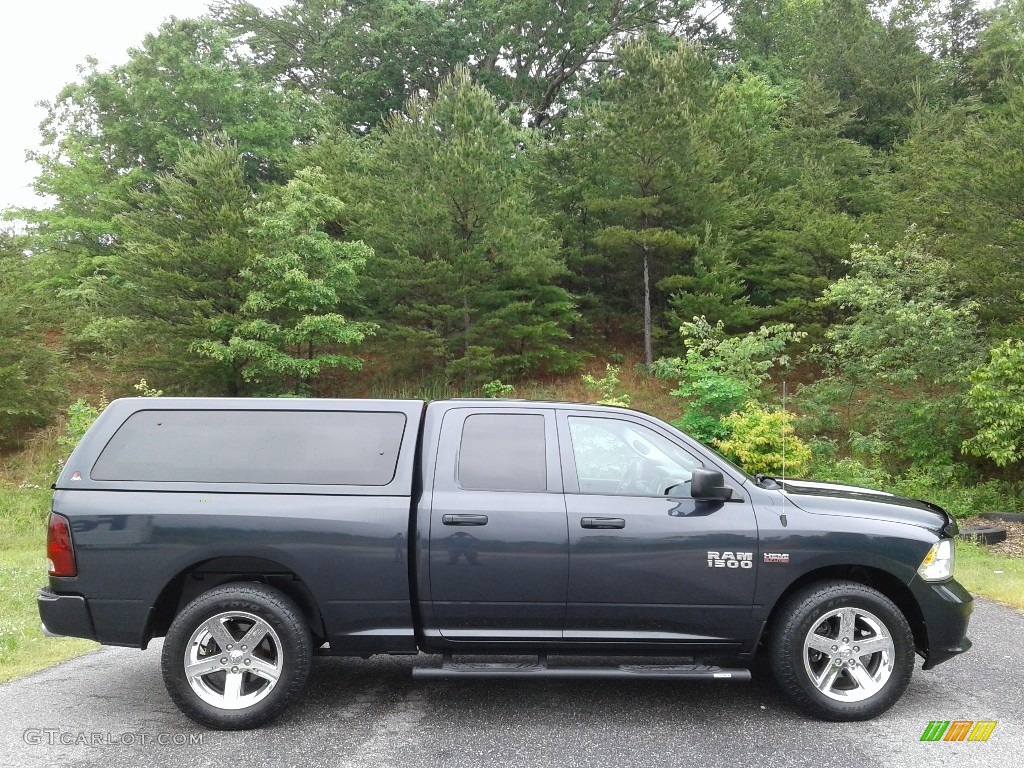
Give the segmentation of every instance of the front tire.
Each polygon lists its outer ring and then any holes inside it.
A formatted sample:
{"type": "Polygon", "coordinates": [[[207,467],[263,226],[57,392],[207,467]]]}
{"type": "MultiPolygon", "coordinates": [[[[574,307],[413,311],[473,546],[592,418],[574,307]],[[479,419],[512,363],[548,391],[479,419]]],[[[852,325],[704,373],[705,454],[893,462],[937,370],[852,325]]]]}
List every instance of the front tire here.
{"type": "Polygon", "coordinates": [[[774,676],[781,689],[798,707],[819,718],[832,721],[853,721],[870,719],[889,709],[902,695],[909,683],[914,665],[914,641],[908,622],[896,605],[877,590],[855,582],[835,581],[810,585],[796,593],[782,607],[771,636],[770,659],[774,676]]]}
{"type": "Polygon", "coordinates": [[[167,633],[162,652],[162,673],[169,695],[182,712],[196,722],[215,729],[230,730],[255,728],[277,717],[289,702],[304,686],[309,674],[313,653],[310,631],[305,617],[295,603],[279,590],[257,583],[223,585],[199,596],[176,617],[167,633]]]}

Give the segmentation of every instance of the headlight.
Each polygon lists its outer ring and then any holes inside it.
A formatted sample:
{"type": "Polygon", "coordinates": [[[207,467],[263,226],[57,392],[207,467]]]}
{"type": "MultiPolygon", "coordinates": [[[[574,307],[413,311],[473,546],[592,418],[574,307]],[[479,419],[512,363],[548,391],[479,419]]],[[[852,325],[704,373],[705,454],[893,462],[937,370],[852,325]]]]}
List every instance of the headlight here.
{"type": "Polygon", "coordinates": [[[944,581],[952,577],[954,566],[954,544],[953,539],[942,539],[933,545],[919,567],[918,572],[922,579],[932,582],[944,581]]]}

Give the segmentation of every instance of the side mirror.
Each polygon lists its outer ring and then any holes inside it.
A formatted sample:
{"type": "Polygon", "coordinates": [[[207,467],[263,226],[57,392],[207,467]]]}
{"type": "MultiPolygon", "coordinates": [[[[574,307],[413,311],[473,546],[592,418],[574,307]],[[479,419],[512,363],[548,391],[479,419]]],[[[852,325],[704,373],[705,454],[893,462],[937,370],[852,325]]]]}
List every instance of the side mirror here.
{"type": "Polygon", "coordinates": [[[692,498],[699,500],[708,500],[727,501],[732,498],[733,489],[724,485],[724,477],[721,472],[703,469],[694,469],[690,486],[692,498]]]}

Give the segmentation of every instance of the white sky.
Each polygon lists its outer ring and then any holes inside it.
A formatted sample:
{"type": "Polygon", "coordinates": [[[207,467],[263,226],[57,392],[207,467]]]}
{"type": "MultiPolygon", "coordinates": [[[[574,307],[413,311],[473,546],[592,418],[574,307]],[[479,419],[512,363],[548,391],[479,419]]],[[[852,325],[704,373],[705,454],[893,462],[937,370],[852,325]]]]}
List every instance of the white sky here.
{"type": "MultiPolygon", "coordinates": [[[[156,30],[167,17],[189,18],[204,15],[210,0],[0,0],[0,26],[5,31],[0,48],[0,190],[0,209],[10,206],[36,206],[46,204],[29,187],[35,175],[35,163],[25,162],[25,150],[38,148],[38,126],[46,111],[34,106],[37,101],[52,99],[65,84],[76,79],[76,65],[83,63],[86,56],[95,56],[104,67],[125,62],[128,48],[140,45],[145,35],[156,30]]],[[[255,4],[265,8],[286,6],[288,0],[257,0],[255,4]]]]}

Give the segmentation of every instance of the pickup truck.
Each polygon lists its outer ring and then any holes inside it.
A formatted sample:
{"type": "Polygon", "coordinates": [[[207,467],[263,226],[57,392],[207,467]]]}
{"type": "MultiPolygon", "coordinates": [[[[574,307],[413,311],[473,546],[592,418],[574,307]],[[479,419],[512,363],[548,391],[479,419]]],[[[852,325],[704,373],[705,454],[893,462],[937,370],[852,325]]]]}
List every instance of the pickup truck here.
{"type": "Polygon", "coordinates": [[[208,727],[237,730],[267,723],[302,692],[315,655],[437,654],[441,664],[417,663],[412,674],[425,678],[479,677],[748,680],[755,658],[765,658],[780,688],[796,706],[819,718],[844,722],[874,717],[892,706],[907,688],[918,653],[926,670],[971,648],[966,632],[973,599],[953,577],[955,521],[938,506],[867,489],[748,475],[710,449],[650,415],[617,407],[513,400],[389,400],[133,398],[112,402],[77,446],[56,482],[48,534],[49,584],[37,597],[45,632],[141,649],[162,636],[162,672],[169,695],[185,714],[208,727]]]}

